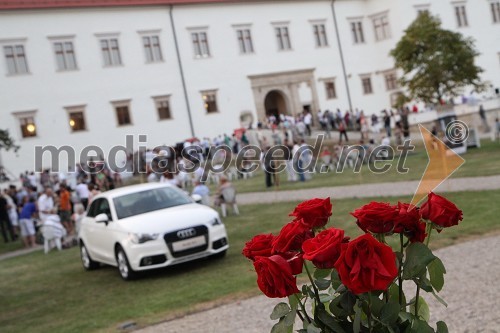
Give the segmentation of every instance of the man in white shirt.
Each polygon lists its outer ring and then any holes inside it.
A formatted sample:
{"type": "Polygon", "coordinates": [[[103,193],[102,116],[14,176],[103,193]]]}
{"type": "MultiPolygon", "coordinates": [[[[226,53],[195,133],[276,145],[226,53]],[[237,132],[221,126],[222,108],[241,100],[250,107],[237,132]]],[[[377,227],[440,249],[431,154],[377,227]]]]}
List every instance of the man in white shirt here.
{"type": "Polygon", "coordinates": [[[306,127],[307,132],[307,136],[311,136],[311,130],[312,120],[312,116],[310,112],[308,111],[307,110],[304,116],[304,123],[306,127]]]}
{"type": "Polygon", "coordinates": [[[47,187],[42,195],[39,197],[37,202],[39,215],[43,223],[47,218],[48,216],[53,214],[56,212],[54,208],[53,193],[52,189],[48,187],[47,187]]]}
{"type": "Polygon", "coordinates": [[[80,183],[76,186],[75,190],[77,194],[80,199],[80,201],[84,207],[86,209],[87,209],[89,196],[89,191],[88,186],[84,181],[80,181],[80,183]]]}

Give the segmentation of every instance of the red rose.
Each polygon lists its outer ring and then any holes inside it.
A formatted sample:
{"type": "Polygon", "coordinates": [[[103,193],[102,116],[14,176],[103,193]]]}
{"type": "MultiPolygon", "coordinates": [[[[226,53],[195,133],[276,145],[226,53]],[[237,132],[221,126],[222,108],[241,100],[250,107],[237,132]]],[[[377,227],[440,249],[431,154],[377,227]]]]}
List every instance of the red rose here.
{"type": "Polygon", "coordinates": [[[321,199],[317,198],[305,201],[299,204],[289,216],[294,216],[298,219],[302,219],[302,222],[310,228],[314,228],[323,227],[327,223],[329,218],[332,214],[332,205],[329,196],[327,199],[321,199]]]}
{"type": "Polygon", "coordinates": [[[341,254],[335,265],[342,283],[355,294],[359,294],[372,291],[385,291],[397,276],[398,272],[395,255],[390,247],[378,241],[370,234],[365,234],[346,244],[344,244],[341,254]]]}
{"type": "Polygon", "coordinates": [[[404,233],[408,237],[411,242],[423,242],[427,236],[426,231],[426,224],[421,221],[421,217],[420,213],[419,208],[406,203],[402,203],[398,202],[397,208],[398,214],[397,219],[396,217],[395,222],[394,233],[404,233]]]}
{"type": "Polygon", "coordinates": [[[309,228],[299,220],[294,220],[286,225],[282,228],[279,234],[272,243],[272,247],[273,253],[285,253],[291,251],[296,251],[300,250],[304,241],[312,237],[312,234],[309,228]]]}
{"type": "Polygon", "coordinates": [[[443,228],[450,227],[459,223],[462,219],[462,211],[458,209],[456,205],[451,202],[443,197],[430,192],[428,195],[428,200],[422,205],[420,210],[423,218],[429,220],[435,224],[443,228]]]}
{"type": "Polygon", "coordinates": [[[292,275],[292,270],[289,263],[285,259],[278,255],[276,255],[269,257],[255,257],[254,266],[258,276],[257,282],[260,290],[268,297],[273,298],[282,298],[299,292],[296,283],[296,277],[292,275]]]}
{"type": "Polygon", "coordinates": [[[254,237],[248,242],[245,245],[243,249],[242,254],[249,259],[254,260],[256,256],[261,256],[268,257],[272,255],[272,242],[275,237],[271,234],[263,235],[258,235],[254,237]]]}
{"type": "Polygon", "coordinates": [[[394,222],[399,213],[396,208],[388,203],[372,202],[366,205],[365,205],[351,213],[357,220],[357,224],[364,232],[381,233],[388,233],[393,231],[394,227],[394,222]]]}
{"type": "Polygon", "coordinates": [[[282,254],[277,254],[286,260],[290,265],[292,272],[293,275],[297,275],[302,273],[303,263],[303,257],[302,253],[294,252],[289,252],[282,254]]]}
{"type": "Polygon", "coordinates": [[[344,237],[344,231],[340,229],[331,228],[321,232],[313,238],[307,240],[303,243],[302,247],[304,254],[304,259],[310,260],[318,268],[326,269],[327,268],[333,268],[335,263],[339,257],[341,252],[341,244],[349,239],[344,237]]]}

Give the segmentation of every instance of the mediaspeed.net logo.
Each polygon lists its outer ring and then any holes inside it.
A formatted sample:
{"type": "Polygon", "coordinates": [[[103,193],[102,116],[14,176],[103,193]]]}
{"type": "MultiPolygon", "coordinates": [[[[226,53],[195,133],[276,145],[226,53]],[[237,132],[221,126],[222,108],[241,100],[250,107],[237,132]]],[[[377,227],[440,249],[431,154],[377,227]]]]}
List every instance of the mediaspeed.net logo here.
{"type": "MultiPolygon", "coordinates": [[[[66,145],[57,147],[51,145],[35,147],[35,170],[47,169],[42,163],[48,160],[50,164],[49,171],[54,172],[77,172],[76,167],[78,163],[82,166],[82,170],[87,173],[99,173],[106,167],[118,173],[146,173],[153,172],[159,175],[168,172],[195,173],[202,182],[207,181],[211,175],[226,173],[231,167],[251,174],[261,168],[273,174],[292,172],[299,175],[309,172],[340,174],[346,172],[360,173],[366,160],[368,171],[374,174],[383,174],[395,168],[398,174],[405,174],[411,171],[405,164],[409,154],[416,149],[409,139],[394,148],[389,145],[379,145],[368,148],[364,145],[349,145],[339,146],[340,152],[334,152],[338,158],[335,164],[325,162],[319,157],[323,151],[324,143],[324,135],[318,135],[313,144],[304,144],[293,150],[285,145],[276,145],[263,149],[257,145],[246,145],[234,155],[230,146],[225,145],[211,146],[207,152],[199,145],[186,146],[180,151],[170,146],[156,147],[152,150],[157,152],[148,163],[143,158],[147,151],[147,135],[138,135],[138,145],[134,143],[135,135],[126,135],[124,146],[120,145],[114,146],[105,154],[103,149],[97,145],[85,146],[79,153],[71,146],[66,145]],[[134,151],[137,152],[129,163],[124,157],[134,151]],[[60,170],[61,163],[68,167],[64,170],[60,170]],[[182,157],[184,163],[178,163],[178,156],[182,157]],[[212,156],[208,160],[205,156],[212,156]]],[[[424,126],[418,125],[428,158],[428,164],[415,191],[411,204],[416,205],[422,201],[430,191],[434,190],[455,172],[466,161],[451,147],[461,147],[468,140],[469,130],[466,124],[457,120],[449,123],[445,131],[444,142],[429,131],[424,126]]]]}

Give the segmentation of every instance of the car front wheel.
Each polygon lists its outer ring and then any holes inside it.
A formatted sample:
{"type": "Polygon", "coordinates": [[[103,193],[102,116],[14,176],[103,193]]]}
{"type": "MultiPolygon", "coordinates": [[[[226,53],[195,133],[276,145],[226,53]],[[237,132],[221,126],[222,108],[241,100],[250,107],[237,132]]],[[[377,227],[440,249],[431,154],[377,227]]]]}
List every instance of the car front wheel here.
{"type": "Polygon", "coordinates": [[[118,247],[117,251],[116,252],[116,258],[117,264],[121,277],[125,280],[131,280],[137,277],[137,273],[131,268],[127,257],[122,247],[118,247]]]}
{"type": "Polygon", "coordinates": [[[85,270],[93,270],[98,268],[99,267],[99,263],[92,260],[84,243],[82,242],[80,246],[80,253],[82,264],[85,270]]]}

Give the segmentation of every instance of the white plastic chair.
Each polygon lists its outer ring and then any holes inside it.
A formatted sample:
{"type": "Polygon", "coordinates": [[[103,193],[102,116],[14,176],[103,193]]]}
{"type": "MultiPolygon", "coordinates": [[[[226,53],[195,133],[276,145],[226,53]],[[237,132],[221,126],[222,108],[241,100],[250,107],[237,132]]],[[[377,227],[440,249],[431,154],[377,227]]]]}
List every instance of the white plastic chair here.
{"type": "Polygon", "coordinates": [[[62,250],[62,246],[61,239],[66,236],[66,230],[60,222],[59,216],[55,215],[50,215],[45,220],[42,225],[42,233],[44,240],[44,251],[46,255],[50,250],[50,242],[54,241],[57,248],[60,252],[62,250]]]}
{"type": "Polygon", "coordinates": [[[222,198],[223,196],[223,201],[221,204],[222,217],[226,217],[227,215],[226,204],[228,204],[232,205],[232,208],[235,215],[239,215],[239,211],[238,207],[236,203],[236,191],[234,187],[226,187],[228,188],[224,188],[221,192],[222,198]]]}

